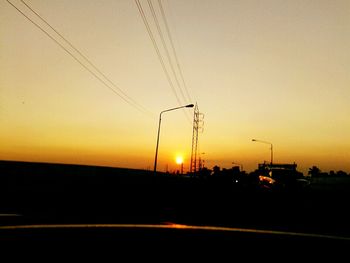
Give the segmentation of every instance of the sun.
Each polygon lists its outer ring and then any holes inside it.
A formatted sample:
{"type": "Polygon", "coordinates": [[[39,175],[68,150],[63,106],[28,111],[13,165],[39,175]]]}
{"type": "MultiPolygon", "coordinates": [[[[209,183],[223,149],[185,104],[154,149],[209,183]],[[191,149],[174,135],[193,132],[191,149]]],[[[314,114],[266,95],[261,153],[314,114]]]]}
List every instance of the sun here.
{"type": "Polygon", "coordinates": [[[178,164],[182,164],[183,162],[183,157],[181,156],[177,156],[176,159],[176,163],[178,164]]]}

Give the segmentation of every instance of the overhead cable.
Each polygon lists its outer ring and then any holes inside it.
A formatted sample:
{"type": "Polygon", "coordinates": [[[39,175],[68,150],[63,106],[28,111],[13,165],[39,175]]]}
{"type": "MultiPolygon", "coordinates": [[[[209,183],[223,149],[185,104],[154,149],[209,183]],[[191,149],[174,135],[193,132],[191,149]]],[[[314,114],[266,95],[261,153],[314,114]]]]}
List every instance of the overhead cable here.
{"type": "Polygon", "coordinates": [[[181,87],[174,68],[173,63],[168,50],[167,45],[164,38],[159,22],[155,11],[151,0],[148,0],[148,2],[153,18],[154,21],[156,25],[157,30],[161,40],[163,48],[164,48],[169,64],[178,88],[182,97],[182,99],[187,103],[191,103],[185,97],[181,87]]]}
{"type": "Polygon", "coordinates": [[[171,34],[166,17],[163,6],[161,0],[158,0],[158,2],[161,12],[163,20],[167,33],[168,37],[170,41],[173,53],[180,76],[182,80],[183,85],[188,99],[190,101],[192,101],[192,99],[189,93],[186,82],[184,78],[182,69],[181,68],[177,54],[173,41],[171,34]]]}
{"type": "Polygon", "coordinates": [[[165,74],[168,82],[174,94],[179,105],[182,105],[182,103],[178,96],[174,86],[167,70],[162,56],[161,54],[158,46],[151,30],[148,22],[141,4],[140,4],[139,0],[135,0],[135,2],[138,8],[140,14],[145,25],[149,36],[152,42],[154,48],[157,54],[157,55],[162,67],[165,74]]]}
{"type": "Polygon", "coordinates": [[[102,76],[99,76],[85,64],[63,45],[55,38],[38,24],[35,22],[21,10],[9,0],[5,0],[13,7],[28,20],[39,29],[52,40],[83,67],[98,80],[105,86],[111,90],[115,94],[123,100],[128,104],[138,110],[149,115],[152,114],[148,110],[138,103],[124,92],[115,84],[100,70],[80,51],[69,41],[53,27],[32,8],[28,4],[22,0],[20,1],[29,9],[47,25],[58,35],[76,52],[96,71],[102,76]]]}

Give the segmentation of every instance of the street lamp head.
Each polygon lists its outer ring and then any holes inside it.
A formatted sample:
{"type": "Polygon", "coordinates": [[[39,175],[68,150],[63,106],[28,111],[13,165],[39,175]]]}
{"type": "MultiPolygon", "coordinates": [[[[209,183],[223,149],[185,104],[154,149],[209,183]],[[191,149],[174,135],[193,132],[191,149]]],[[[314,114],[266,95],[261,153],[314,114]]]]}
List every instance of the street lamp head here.
{"type": "Polygon", "coordinates": [[[271,165],[273,162],[273,146],[271,142],[258,140],[254,139],[251,140],[254,142],[259,142],[267,144],[270,144],[271,148],[270,146],[271,154],[271,165]]]}
{"type": "Polygon", "coordinates": [[[190,104],[186,105],[187,108],[191,108],[194,107],[194,104],[190,104]]]}

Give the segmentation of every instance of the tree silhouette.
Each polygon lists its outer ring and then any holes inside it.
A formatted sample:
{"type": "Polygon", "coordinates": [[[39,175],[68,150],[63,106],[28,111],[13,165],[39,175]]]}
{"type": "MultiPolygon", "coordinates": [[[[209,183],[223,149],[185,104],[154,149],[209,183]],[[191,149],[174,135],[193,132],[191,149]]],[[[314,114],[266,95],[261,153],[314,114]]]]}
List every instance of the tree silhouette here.
{"type": "Polygon", "coordinates": [[[339,170],[338,172],[337,170],[336,176],[341,177],[347,176],[347,173],[341,170],[339,170]]]}
{"type": "Polygon", "coordinates": [[[213,168],[213,174],[217,176],[218,175],[220,175],[221,170],[219,166],[215,165],[213,168]]]}
{"type": "Polygon", "coordinates": [[[308,174],[312,176],[310,177],[316,177],[320,175],[321,171],[317,166],[311,166],[313,167],[309,168],[308,174]]]}

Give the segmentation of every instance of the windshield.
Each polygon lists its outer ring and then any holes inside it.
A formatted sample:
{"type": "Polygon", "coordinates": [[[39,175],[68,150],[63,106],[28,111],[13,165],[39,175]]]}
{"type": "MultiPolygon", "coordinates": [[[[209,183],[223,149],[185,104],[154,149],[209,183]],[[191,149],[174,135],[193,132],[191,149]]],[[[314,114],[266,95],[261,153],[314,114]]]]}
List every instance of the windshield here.
{"type": "Polygon", "coordinates": [[[350,1],[257,1],[137,0],[133,1],[85,0],[7,0],[0,3],[0,184],[3,203],[0,209],[2,225],[31,222],[79,223],[170,223],[240,227],[307,232],[348,236],[350,232],[347,225],[346,202],[350,188],[350,143],[348,137],[350,133],[350,74],[350,1]]]}

